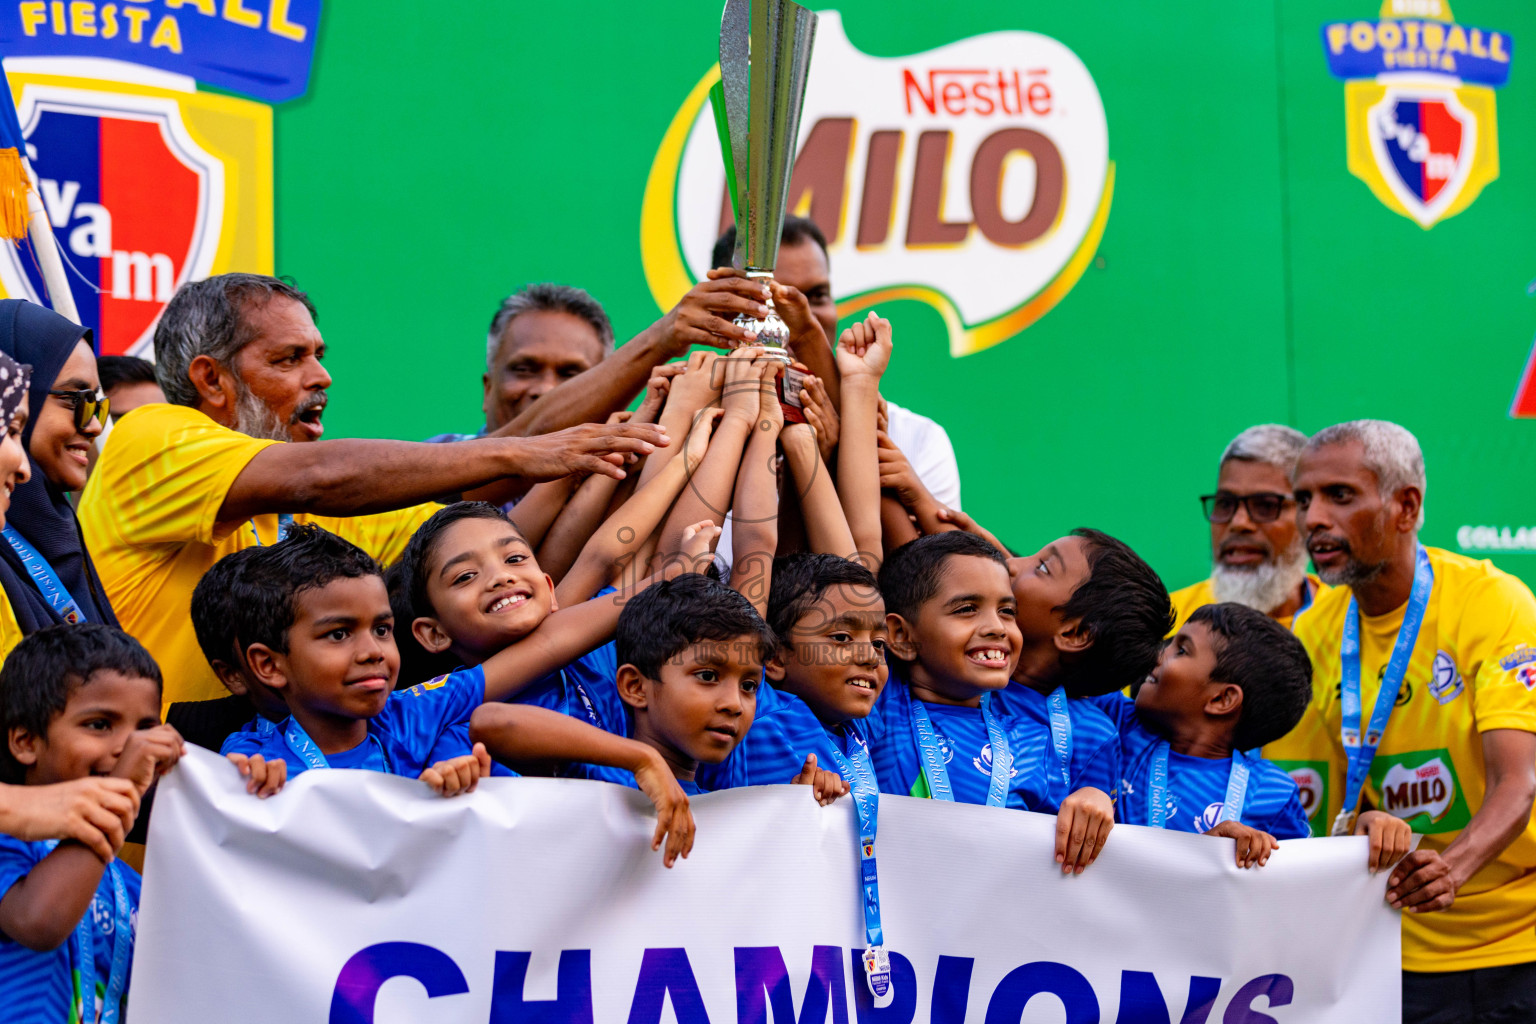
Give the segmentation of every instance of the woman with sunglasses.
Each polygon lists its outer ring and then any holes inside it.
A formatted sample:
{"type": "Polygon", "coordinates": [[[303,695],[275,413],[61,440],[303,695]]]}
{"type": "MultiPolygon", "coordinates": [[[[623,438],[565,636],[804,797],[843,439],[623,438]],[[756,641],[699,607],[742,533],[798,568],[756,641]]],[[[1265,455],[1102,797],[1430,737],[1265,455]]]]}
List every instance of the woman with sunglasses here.
{"type": "Polygon", "coordinates": [[[0,300],[0,351],[32,369],[28,393],[31,416],[20,435],[31,470],[13,490],[0,545],[0,582],[23,637],[49,624],[87,621],[118,625],[84,545],[68,495],[85,486],[94,440],[100,433],[108,411],[99,384],[90,331],[41,306],[22,300],[0,300]]]}

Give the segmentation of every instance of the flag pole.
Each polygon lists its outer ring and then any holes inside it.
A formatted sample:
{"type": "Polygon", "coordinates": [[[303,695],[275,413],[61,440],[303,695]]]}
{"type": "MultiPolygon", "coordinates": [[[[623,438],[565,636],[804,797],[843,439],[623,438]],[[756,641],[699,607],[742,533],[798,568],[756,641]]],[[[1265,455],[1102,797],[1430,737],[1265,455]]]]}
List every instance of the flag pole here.
{"type": "Polygon", "coordinates": [[[24,154],[21,158],[24,173],[33,187],[27,191],[28,232],[50,302],[55,311],[77,324],[82,323],[58,247],[58,242],[36,186],[37,178],[28,158],[24,154]]]}

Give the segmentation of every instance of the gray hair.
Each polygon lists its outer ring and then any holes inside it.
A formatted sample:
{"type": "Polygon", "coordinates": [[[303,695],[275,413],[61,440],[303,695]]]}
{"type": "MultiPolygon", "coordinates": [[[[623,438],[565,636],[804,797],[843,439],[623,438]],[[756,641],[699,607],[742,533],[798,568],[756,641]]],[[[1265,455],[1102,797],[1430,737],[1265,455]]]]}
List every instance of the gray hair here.
{"type": "Polygon", "coordinates": [[[524,313],[538,311],[559,312],[574,315],[584,320],[593,328],[599,339],[605,357],[613,352],[615,341],[612,325],[601,304],[586,291],[576,287],[551,283],[534,283],[526,286],[504,299],[492,319],[487,338],[487,367],[495,363],[502,338],[512,320],[524,313]]]}
{"type": "Polygon", "coordinates": [[[229,369],[236,354],[256,336],[244,314],[252,305],[262,305],[278,294],[303,304],[313,318],[317,311],[305,292],[286,282],[273,277],[244,273],[230,273],[184,284],[169,301],[157,324],[153,338],[156,378],[169,403],[195,407],[201,399],[190,378],[190,365],[197,356],[206,355],[229,369]]]}
{"type": "Polygon", "coordinates": [[[1405,428],[1389,421],[1363,419],[1341,423],[1324,429],[1311,437],[1307,444],[1307,451],[1315,451],[1326,446],[1357,442],[1362,445],[1364,465],[1377,476],[1379,494],[1384,498],[1395,496],[1402,488],[1413,487],[1422,495],[1416,528],[1422,528],[1425,520],[1423,496],[1426,492],[1426,477],[1424,459],[1420,445],[1415,436],[1405,428]]]}
{"type": "Polygon", "coordinates": [[[1220,464],[1231,460],[1260,463],[1277,468],[1289,481],[1301,453],[1307,443],[1307,436],[1290,426],[1270,423],[1253,426],[1244,430],[1231,441],[1222,454],[1220,464]]]}

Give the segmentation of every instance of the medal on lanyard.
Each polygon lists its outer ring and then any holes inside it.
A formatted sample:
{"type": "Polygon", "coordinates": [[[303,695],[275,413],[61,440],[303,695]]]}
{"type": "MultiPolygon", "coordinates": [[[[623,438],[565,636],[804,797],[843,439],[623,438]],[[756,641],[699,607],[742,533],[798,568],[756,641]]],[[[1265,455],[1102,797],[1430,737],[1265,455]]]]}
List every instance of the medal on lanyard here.
{"type": "MultiPolygon", "coordinates": [[[[278,525],[276,542],[280,543],[285,540],[288,533],[294,524],[294,514],[283,513],[278,515],[278,525]]],[[[250,522],[253,535],[258,546],[264,546],[253,518],[250,522]]]]}
{"type": "MultiPolygon", "coordinates": [[[[944,760],[943,751],[930,717],[921,701],[914,698],[911,702],[911,715],[922,767],[932,799],[953,802],[954,797],[944,760]]],[[[990,806],[1005,806],[1008,783],[1012,776],[1012,755],[1007,737],[992,708],[989,692],[982,697],[981,708],[991,750],[991,771],[986,804],[990,806]]]]}
{"type": "MultiPolygon", "coordinates": [[[[1148,822],[1151,827],[1161,829],[1166,827],[1168,783],[1168,769],[1170,746],[1167,741],[1161,741],[1154,747],[1149,774],[1148,822]]],[[[1246,800],[1246,790],[1251,771],[1246,753],[1235,750],[1231,758],[1222,810],[1218,818],[1218,824],[1225,821],[1240,821],[1246,800]]]]}
{"type": "Polygon", "coordinates": [[[1361,735],[1361,651],[1359,610],[1352,595],[1346,613],[1340,649],[1341,677],[1340,695],[1341,715],[1341,737],[1347,760],[1345,789],[1343,805],[1330,830],[1332,836],[1350,835],[1366,779],[1405,678],[1426,612],[1433,585],[1433,571],[1425,548],[1417,548],[1414,579],[1407,605],[1365,734],[1361,735]]]}
{"type": "MultiPolygon", "coordinates": [[[[294,717],[290,716],[284,730],[284,740],[289,749],[310,769],[324,769],[330,767],[324,754],[294,717]]],[[[373,743],[383,767],[378,770],[393,774],[391,762],[382,744],[370,731],[365,742],[373,743]]]]}
{"type": "Polygon", "coordinates": [[[66,624],[73,625],[88,621],[78,603],[59,580],[50,563],[12,527],[7,526],[1,531],[21,561],[27,573],[51,608],[66,624]]]}
{"type": "Polygon", "coordinates": [[[858,824],[862,900],[868,946],[862,956],[867,984],[876,1008],[888,1007],[894,999],[889,956],[884,946],[875,846],[878,829],[879,793],[868,750],[861,737],[850,730],[850,753],[845,756],[833,740],[831,751],[840,774],[849,782],[858,824]]]}
{"type": "MultiPolygon", "coordinates": [[[[130,902],[119,865],[115,862],[105,866],[106,876],[110,878],[113,904],[108,915],[112,925],[110,967],[100,1006],[96,1001],[96,966],[94,944],[96,927],[94,910],[96,899],[94,894],[73,934],[74,958],[80,1000],[77,1010],[77,1020],[91,1024],[117,1024],[128,975],[132,923],[130,902]]],[[[50,852],[58,846],[58,840],[50,840],[44,845],[50,852]]]]}
{"type": "Polygon", "coordinates": [[[1058,687],[1048,697],[1049,720],[1053,745],[1059,762],[1061,776],[1069,795],[1071,790],[1071,779],[1070,766],[1073,741],[1073,731],[1064,688],[1058,687]]]}

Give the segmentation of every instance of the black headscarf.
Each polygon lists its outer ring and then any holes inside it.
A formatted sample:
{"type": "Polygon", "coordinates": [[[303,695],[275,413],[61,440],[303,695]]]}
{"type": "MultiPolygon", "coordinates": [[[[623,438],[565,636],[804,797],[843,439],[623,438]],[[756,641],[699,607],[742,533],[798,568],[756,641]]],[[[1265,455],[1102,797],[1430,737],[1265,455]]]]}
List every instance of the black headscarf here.
{"type": "MultiPolygon", "coordinates": [[[[63,492],[46,479],[30,452],[31,478],[14,489],[5,524],[14,528],[45,558],[89,621],[114,626],[119,625],[84,546],[77,519],[63,492]]],[[[41,306],[24,300],[0,300],[0,351],[32,367],[29,391],[30,417],[21,441],[29,447],[35,423],[61,370],[79,342],[91,338],[89,330],[41,306]]],[[[0,540],[0,581],[24,636],[62,620],[42,596],[9,543],[0,540]]]]}

